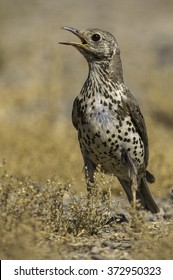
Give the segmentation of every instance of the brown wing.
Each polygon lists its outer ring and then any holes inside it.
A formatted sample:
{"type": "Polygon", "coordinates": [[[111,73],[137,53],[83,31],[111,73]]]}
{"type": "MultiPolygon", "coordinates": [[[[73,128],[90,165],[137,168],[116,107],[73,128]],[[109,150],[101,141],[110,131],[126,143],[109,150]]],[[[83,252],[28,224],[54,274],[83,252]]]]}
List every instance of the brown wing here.
{"type": "Polygon", "coordinates": [[[78,102],[78,98],[77,97],[74,101],[73,105],[72,114],[72,122],[74,126],[76,129],[77,131],[78,129],[78,104],[77,106],[78,102]]]}
{"type": "Polygon", "coordinates": [[[134,125],[142,140],[144,144],[145,158],[145,165],[147,168],[149,155],[148,139],[146,127],[143,115],[142,114],[139,106],[135,98],[127,88],[125,94],[125,95],[127,98],[122,97],[123,106],[127,114],[131,116],[131,119],[134,125]]]}

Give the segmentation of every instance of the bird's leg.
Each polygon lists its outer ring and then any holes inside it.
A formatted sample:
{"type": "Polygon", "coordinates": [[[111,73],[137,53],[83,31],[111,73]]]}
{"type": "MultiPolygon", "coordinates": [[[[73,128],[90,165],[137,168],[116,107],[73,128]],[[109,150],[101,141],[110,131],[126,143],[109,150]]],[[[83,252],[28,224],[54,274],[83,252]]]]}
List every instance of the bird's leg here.
{"type": "Polygon", "coordinates": [[[136,170],[130,170],[130,175],[132,182],[131,188],[132,192],[133,200],[133,205],[135,211],[136,209],[137,204],[136,201],[136,194],[138,186],[136,172],[133,172],[136,170]]]}
{"type": "Polygon", "coordinates": [[[87,190],[90,194],[91,192],[91,191],[95,184],[94,179],[94,169],[89,168],[88,170],[88,166],[85,165],[84,167],[85,177],[87,185],[87,190]]]}
{"type": "Polygon", "coordinates": [[[138,187],[137,174],[137,170],[135,162],[130,156],[127,150],[123,147],[121,147],[121,159],[123,163],[127,166],[129,175],[129,178],[131,182],[131,186],[133,205],[133,206],[136,211],[136,203],[137,205],[136,198],[136,194],[138,187]]]}
{"type": "Polygon", "coordinates": [[[92,164],[88,164],[87,167],[85,164],[85,176],[87,185],[87,189],[88,195],[87,193],[88,205],[88,209],[90,208],[93,202],[93,197],[95,189],[95,185],[94,174],[95,169],[93,165],[92,164]]]}
{"type": "Polygon", "coordinates": [[[87,153],[86,152],[83,154],[84,162],[84,167],[85,177],[87,184],[87,190],[89,195],[91,195],[92,191],[93,188],[95,184],[94,175],[96,168],[95,164],[87,157],[87,153]]]}

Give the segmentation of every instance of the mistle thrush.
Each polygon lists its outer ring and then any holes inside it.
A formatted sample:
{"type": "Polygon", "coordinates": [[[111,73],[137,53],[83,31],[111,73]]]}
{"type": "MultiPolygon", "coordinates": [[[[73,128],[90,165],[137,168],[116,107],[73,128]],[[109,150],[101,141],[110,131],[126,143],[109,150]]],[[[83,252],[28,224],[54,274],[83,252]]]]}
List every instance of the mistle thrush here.
{"type": "Polygon", "coordinates": [[[74,101],[72,113],[72,122],[78,133],[78,137],[86,171],[85,173],[89,191],[94,181],[94,173],[99,165],[102,172],[115,175],[123,187],[129,201],[135,206],[137,199],[144,208],[154,213],[159,212],[159,208],[153,199],[147,184],[147,181],[152,184],[155,180],[154,176],[146,170],[149,157],[148,140],[145,122],[138,104],[135,98],[124,84],[122,65],[120,57],[120,50],[114,37],[108,32],[103,31],[99,29],[87,29],[82,31],[69,27],[63,27],[63,29],[70,31],[78,37],[81,42],[59,42],[62,44],[74,46],[85,58],[88,62],[89,70],[88,76],[79,94],[74,101]]]}

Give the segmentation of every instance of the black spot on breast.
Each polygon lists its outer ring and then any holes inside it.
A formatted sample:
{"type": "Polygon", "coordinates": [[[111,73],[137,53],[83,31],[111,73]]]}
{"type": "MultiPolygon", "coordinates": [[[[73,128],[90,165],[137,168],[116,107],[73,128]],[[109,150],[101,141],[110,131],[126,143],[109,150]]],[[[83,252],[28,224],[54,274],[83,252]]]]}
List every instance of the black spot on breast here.
{"type": "Polygon", "coordinates": [[[96,137],[100,137],[100,132],[96,132],[95,135],[96,137]]]}
{"type": "Polygon", "coordinates": [[[92,100],[91,105],[93,105],[95,101],[95,99],[93,99],[93,102],[92,100]]]}
{"type": "Polygon", "coordinates": [[[107,90],[105,88],[104,94],[104,96],[107,100],[109,97],[109,95],[107,90]]]}
{"type": "Polygon", "coordinates": [[[132,126],[132,123],[130,121],[126,121],[126,123],[127,125],[132,126]]]}
{"type": "Polygon", "coordinates": [[[133,137],[133,143],[134,145],[136,141],[136,137],[133,137]]]}
{"type": "Polygon", "coordinates": [[[109,110],[112,110],[112,105],[109,101],[109,110]]]}
{"type": "Polygon", "coordinates": [[[115,150],[118,150],[119,149],[119,145],[118,143],[115,147],[115,150]]]}
{"type": "Polygon", "coordinates": [[[107,142],[105,142],[107,141],[103,142],[103,145],[106,147],[107,146],[107,142]]]}
{"type": "Polygon", "coordinates": [[[113,104],[116,104],[117,102],[114,98],[112,101],[113,104]]]}

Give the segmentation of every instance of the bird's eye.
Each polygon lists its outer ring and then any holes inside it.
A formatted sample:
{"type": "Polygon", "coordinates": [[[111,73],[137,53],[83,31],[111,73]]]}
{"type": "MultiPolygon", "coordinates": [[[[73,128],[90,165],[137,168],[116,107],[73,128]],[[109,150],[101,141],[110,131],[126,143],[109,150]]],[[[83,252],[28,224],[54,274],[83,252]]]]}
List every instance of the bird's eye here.
{"type": "Polygon", "coordinates": [[[96,33],[92,35],[91,39],[95,42],[99,41],[101,38],[101,36],[97,33],[96,33]]]}

